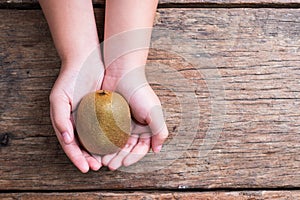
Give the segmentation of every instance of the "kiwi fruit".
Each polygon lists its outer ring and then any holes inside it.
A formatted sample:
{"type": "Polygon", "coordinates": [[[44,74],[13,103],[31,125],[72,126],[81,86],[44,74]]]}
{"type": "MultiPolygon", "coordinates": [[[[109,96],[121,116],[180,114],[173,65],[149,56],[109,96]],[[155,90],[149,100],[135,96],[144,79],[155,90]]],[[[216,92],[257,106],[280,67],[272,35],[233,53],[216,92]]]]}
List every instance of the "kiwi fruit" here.
{"type": "Polygon", "coordinates": [[[83,147],[89,152],[93,154],[103,155],[115,153],[116,152],[125,146],[130,136],[130,127],[131,119],[129,106],[124,98],[118,93],[105,90],[98,90],[98,91],[90,93],[83,97],[79,105],[77,110],[75,123],[76,123],[76,128],[79,140],[83,147]]]}

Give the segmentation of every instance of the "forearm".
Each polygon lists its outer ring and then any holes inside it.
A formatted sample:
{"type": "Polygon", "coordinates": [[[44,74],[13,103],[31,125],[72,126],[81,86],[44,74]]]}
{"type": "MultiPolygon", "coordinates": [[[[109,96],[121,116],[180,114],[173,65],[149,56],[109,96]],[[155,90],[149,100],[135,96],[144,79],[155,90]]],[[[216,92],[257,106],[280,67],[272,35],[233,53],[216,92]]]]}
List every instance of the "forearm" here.
{"type": "Polygon", "coordinates": [[[148,54],[148,49],[151,37],[151,30],[153,23],[158,2],[158,0],[110,0],[106,2],[105,30],[104,55],[104,60],[108,73],[117,76],[125,73],[135,68],[145,66],[148,54]],[[120,47],[124,51],[119,51],[120,47]]]}
{"type": "Polygon", "coordinates": [[[63,63],[69,63],[72,65],[76,64],[81,64],[87,57],[99,44],[94,14],[93,13],[93,8],[91,0],[80,0],[76,1],[72,0],[38,0],[41,6],[48,23],[56,48],[61,59],[63,63]]]}

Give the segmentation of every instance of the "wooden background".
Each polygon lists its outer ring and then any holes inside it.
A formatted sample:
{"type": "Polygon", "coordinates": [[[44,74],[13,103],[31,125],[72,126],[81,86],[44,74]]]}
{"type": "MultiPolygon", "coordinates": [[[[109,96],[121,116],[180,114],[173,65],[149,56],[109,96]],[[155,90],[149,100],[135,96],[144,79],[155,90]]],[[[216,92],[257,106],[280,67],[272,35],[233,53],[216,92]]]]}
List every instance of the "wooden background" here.
{"type": "MultiPolygon", "coordinates": [[[[148,78],[155,77],[153,87],[163,103],[169,130],[171,134],[168,145],[160,157],[148,156],[137,165],[114,172],[103,168],[99,171],[82,174],[72,165],[60,147],[53,131],[49,117],[49,104],[48,97],[52,86],[58,74],[60,63],[45,20],[37,2],[33,0],[0,0],[0,93],[0,199],[165,199],[300,199],[300,0],[161,0],[157,13],[151,51],[149,57],[149,66],[164,65],[180,74],[178,79],[167,70],[148,66],[147,71],[148,78]],[[148,166],[153,161],[152,165],[166,163],[163,168],[152,171],[148,166]],[[193,97],[197,105],[191,103],[186,97],[193,97]],[[183,135],[186,140],[175,140],[178,135],[183,135]],[[210,140],[208,133],[216,131],[221,135],[212,134],[210,140]],[[199,119],[194,118],[199,113],[199,119]],[[213,139],[217,140],[215,145],[213,139]]],[[[94,1],[100,39],[103,33],[104,1],[94,1]]]]}

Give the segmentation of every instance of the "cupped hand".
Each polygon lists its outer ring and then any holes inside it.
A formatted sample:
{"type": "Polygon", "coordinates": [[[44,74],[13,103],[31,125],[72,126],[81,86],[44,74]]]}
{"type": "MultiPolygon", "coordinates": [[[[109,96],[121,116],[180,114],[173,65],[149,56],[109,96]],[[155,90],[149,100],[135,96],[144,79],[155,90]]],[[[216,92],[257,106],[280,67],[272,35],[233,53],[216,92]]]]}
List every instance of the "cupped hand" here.
{"type": "Polygon", "coordinates": [[[124,148],[115,154],[105,155],[102,159],[102,164],[109,167],[110,170],[115,170],[122,166],[128,166],[140,161],[149,151],[151,147],[154,153],[159,153],[164,142],[168,136],[168,132],[163,115],[161,104],[159,99],[146,80],[143,70],[140,71],[136,71],[120,78],[113,76],[105,75],[103,82],[102,89],[114,90],[121,94],[128,102],[131,110],[132,116],[131,136],[124,148]]]}
{"type": "Polygon", "coordinates": [[[50,96],[50,113],[52,124],[58,139],[65,153],[73,163],[81,172],[85,173],[89,171],[89,169],[98,170],[101,166],[101,158],[95,155],[91,155],[80,147],[78,140],[74,136],[74,121],[72,113],[75,111],[80,100],[86,93],[92,92],[100,88],[103,76],[103,70],[98,62],[98,66],[94,65],[93,69],[90,69],[82,67],[78,70],[74,70],[76,67],[68,65],[61,68],[61,71],[53,87],[50,96]],[[93,73],[93,71],[97,71],[99,73],[93,73]]]}

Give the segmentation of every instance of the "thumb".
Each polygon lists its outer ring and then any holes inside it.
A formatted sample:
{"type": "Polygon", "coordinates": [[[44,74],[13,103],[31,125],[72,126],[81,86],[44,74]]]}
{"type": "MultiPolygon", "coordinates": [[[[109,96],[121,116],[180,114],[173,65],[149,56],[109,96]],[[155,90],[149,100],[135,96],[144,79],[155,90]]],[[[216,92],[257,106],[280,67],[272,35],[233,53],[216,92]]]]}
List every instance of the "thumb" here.
{"type": "Polygon", "coordinates": [[[152,132],[152,141],[151,139],[152,150],[156,153],[160,152],[161,149],[164,142],[167,138],[169,133],[163,116],[162,107],[158,105],[157,105],[153,107],[152,108],[147,116],[146,121],[150,128],[152,132]]]}
{"type": "Polygon", "coordinates": [[[70,116],[71,110],[71,106],[68,99],[69,98],[64,95],[52,95],[51,93],[50,98],[50,113],[52,124],[58,137],[61,142],[62,140],[65,144],[69,144],[73,141],[74,137],[73,127],[72,122],[70,116]]]}

